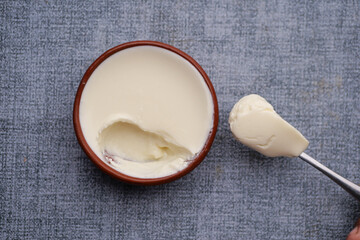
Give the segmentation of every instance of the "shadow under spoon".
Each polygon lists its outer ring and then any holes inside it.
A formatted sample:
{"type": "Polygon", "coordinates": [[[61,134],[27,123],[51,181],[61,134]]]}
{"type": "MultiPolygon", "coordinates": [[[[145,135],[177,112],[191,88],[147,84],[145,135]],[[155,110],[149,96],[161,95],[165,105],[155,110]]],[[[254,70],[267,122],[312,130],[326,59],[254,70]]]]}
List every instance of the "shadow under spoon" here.
{"type": "Polygon", "coordinates": [[[360,201],[360,186],[357,185],[341,176],[328,168],[310,156],[304,152],[299,155],[299,159],[300,158],[320,171],[348,192],[359,201],[360,201]]]}

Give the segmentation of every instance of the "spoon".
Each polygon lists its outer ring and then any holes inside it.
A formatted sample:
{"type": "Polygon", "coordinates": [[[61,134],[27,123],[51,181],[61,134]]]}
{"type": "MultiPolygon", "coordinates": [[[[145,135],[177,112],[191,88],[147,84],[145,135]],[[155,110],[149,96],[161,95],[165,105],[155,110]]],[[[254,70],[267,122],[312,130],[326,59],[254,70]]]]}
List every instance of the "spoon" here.
{"type": "Polygon", "coordinates": [[[360,201],[360,187],[329,169],[305,153],[304,150],[308,147],[309,143],[305,137],[296,129],[278,115],[271,104],[262,97],[255,94],[250,94],[240,99],[234,106],[229,115],[229,122],[232,133],[237,140],[249,147],[268,157],[281,157],[279,156],[292,157],[298,156],[303,160],[320,171],[360,201]]]}
{"type": "Polygon", "coordinates": [[[358,200],[360,201],[360,186],[357,185],[343,177],[328,168],[310,156],[304,152],[303,152],[299,155],[299,159],[300,158],[306,162],[320,171],[336,183],[349,193],[358,200]]]}

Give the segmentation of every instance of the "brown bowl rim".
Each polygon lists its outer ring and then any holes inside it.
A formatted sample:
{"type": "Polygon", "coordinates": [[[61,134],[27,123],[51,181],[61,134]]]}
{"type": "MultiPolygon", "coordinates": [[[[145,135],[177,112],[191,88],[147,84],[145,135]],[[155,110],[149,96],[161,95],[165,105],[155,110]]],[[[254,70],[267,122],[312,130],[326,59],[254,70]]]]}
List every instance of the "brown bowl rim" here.
{"type": "Polygon", "coordinates": [[[201,66],[190,56],[178,49],[170,45],[160,42],[154,41],[142,40],[140,41],[134,41],[121,44],[110,49],[105,52],[92,63],[85,73],[79,85],[74,102],[73,117],[74,130],[79,143],[83,150],[93,163],[104,172],[114,178],[130,184],[143,185],[157,185],[170,182],[180,178],[187,174],[197,167],[203,160],[209,151],[214,140],[217,130],[219,117],[217,97],[213,86],[209,78],[201,66]],[[81,95],[88,80],[96,68],[106,59],[115,53],[125,49],[139,46],[153,46],[163,48],[171,51],[179,55],[184,58],[194,66],[199,72],[201,74],[207,85],[211,94],[214,107],[213,124],[212,129],[209,134],[208,138],[202,149],[192,161],[183,169],[173,174],[164,177],[154,178],[138,178],[127,175],[116,170],[108,165],[95,154],[87,143],[81,129],[79,117],[79,110],[81,95]]]}

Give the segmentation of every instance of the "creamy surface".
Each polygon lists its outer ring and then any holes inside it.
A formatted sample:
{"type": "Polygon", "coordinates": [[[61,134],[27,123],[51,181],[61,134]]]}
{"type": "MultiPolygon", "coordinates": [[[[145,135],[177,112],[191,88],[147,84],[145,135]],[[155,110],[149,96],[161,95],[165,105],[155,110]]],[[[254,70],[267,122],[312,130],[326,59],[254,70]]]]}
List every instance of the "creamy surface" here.
{"type": "Polygon", "coordinates": [[[97,156],[114,168],[123,173],[132,176],[142,178],[152,178],[170,175],[186,167],[192,158],[201,151],[211,130],[213,122],[213,104],[210,92],[202,76],[187,60],[172,52],[158,47],[148,46],[140,46],[126,49],[112,55],[99,65],[87,82],[82,94],[80,104],[80,123],[85,139],[97,156]]]}
{"type": "Polygon", "coordinates": [[[292,157],[299,156],[307,147],[309,143],[301,133],[278,115],[274,110],[273,106],[260,96],[255,94],[251,94],[242,98],[236,103],[231,112],[229,118],[229,122],[231,130],[236,138],[245,145],[265,155],[271,157],[283,156],[292,157]]]}

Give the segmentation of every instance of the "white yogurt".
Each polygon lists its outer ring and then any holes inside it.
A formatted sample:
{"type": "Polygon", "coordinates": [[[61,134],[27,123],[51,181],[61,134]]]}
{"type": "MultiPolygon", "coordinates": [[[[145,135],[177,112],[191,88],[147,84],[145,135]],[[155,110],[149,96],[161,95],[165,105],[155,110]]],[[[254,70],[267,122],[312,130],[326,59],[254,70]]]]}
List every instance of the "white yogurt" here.
{"type": "Polygon", "coordinates": [[[170,175],[186,167],[190,161],[200,152],[204,145],[212,128],[213,122],[214,107],[209,89],[201,75],[194,66],[182,57],[168,50],[159,47],[149,46],[138,46],[119,51],[102,62],[92,74],[86,84],[81,96],[79,112],[81,129],[87,142],[95,154],[106,163],[124,174],[140,178],[155,178],[170,175]]]}
{"type": "Polygon", "coordinates": [[[236,103],[231,112],[229,118],[229,122],[231,130],[236,138],[245,145],[265,155],[271,157],[283,156],[292,157],[299,156],[307,147],[309,143],[301,133],[278,115],[274,110],[273,106],[260,96],[258,95],[252,94],[242,98],[236,103]]]}

